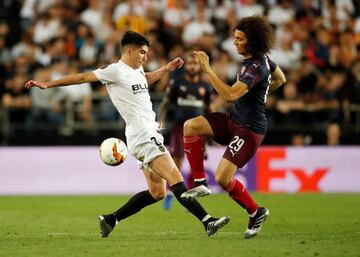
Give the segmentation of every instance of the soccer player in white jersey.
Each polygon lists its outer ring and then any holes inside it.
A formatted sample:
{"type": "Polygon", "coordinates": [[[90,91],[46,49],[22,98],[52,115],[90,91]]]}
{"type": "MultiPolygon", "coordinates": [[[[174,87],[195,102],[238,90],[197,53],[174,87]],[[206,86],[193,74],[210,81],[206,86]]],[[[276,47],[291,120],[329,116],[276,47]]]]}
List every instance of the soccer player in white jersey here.
{"type": "Polygon", "coordinates": [[[48,82],[42,82],[30,80],[24,86],[29,89],[34,86],[43,89],[99,81],[106,86],[112,102],[126,122],[126,135],[128,147],[132,155],[140,162],[148,186],[148,190],[137,193],[119,209],[111,214],[99,216],[100,230],[102,237],[108,237],[118,222],[138,212],[143,208],[162,199],[167,191],[165,185],[167,181],[173,193],[180,203],[202,222],[208,235],[212,236],[223,226],[229,222],[230,218],[226,216],[217,219],[210,216],[196,200],[183,200],[180,195],[187,191],[181,174],[163,143],[163,137],[159,132],[147,86],[152,84],[165,74],[183,65],[183,60],[179,57],[171,61],[164,66],[154,71],[145,73],[142,66],[147,59],[149,43],[145,37],[133,31],[127,31],[121,39],[122,53],[121,59],[117,62],[90,72],[69,75],[61,79],[48,82]]]}

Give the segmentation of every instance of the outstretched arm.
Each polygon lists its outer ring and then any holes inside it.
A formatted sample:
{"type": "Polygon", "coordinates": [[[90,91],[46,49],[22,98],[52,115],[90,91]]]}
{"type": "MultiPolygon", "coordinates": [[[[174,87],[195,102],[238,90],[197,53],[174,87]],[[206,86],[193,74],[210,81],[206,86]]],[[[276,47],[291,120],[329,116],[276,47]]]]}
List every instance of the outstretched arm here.
{"type": "Polygon", "coordinates": [[[246,84],[240,81],[235,82],[232,86],[228,85],[219,78],[216,74],[211,68],[209,62],[209,58],[207,54],[205,52],[201,51],[195,51],[194,53],[196,58],[198,58],[200,62],[203,71],[204,71],[208,78],[211,84],[218,93],[227,101],[234,101],[238,99],[244,95],[248,92],[249,88],[246,84]]]}
{"type": "Polygon", "coordinates": [[[168,63],[164,66],[154,71],[150,72],[146,72],[145,75],[149,86],[150,85],[151,85],[158,80],[167,73],[173,71],[173,70],[181,68],[184,63],[184,61],[179,57],[176,58],[168,63]]]}
{"type": "Polygon", "coordinates": [[[48,89],[48,88],[64,86],[71,85],[80,84],[88,82],[94,82],[99,81],[93,72],[87,72],[85,73],[79,73],[71,75],[65,76],[65,77],[58,80],[56,80],[48,82],[41,82],[32,80],[28,81],[25,85],[26,88],[29,89],[35,86],[35,87],[39,87],[41,89],[48,89]]]}

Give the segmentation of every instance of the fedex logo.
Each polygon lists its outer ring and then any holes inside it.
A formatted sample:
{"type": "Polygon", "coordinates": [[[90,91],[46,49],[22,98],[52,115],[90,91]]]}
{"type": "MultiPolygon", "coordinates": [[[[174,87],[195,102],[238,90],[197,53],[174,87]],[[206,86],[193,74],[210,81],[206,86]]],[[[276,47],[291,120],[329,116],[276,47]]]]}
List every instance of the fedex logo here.
{"type": "MultiPolygon", "coordinates": [[[[287,181],[291,180],[294,181],[293,185],[299,185],[297,189],[298,192],[320,192],[319,183],[326,177],[330,170],[330,167],[320,167],[316,166],[310,169],[308,168],[304,168],[303,165],[296,166],[292,165],[288,167],[281,166],[281,168],[271,164],[275,162],[278,164],[287,160],[286,152],[286,148],[262,148],[257,152],[256,159],[256,168],[257,172],[256,181],[256,190],[264,192],[275,191],[271,188],[271,184],[275,182],[287,181]]],[[[303,160],[304,164],[307,160],[303,160]]]]}

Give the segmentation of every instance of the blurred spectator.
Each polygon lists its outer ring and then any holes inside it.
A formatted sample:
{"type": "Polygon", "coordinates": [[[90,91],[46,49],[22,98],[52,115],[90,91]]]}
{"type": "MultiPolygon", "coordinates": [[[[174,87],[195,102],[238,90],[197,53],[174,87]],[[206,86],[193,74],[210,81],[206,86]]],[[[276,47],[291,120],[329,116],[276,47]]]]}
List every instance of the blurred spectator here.
{"type": "Polygon", "coordinates": [[[338,123],[331,123],[327,125],[326,130],[326,144],[331,146],[340,145],[341,141],[341,129],[338,123]]]}
{"type": "Polygon", "coordinates": [[[302,123],[304,121],[303,117],[305,108],[305,104],[300,95],[298,94],[297,87],[294,81],[288,81],[286,85],[283,88],[283,98],[278,100],[276,104],[276,109],[281,116],[280,121],[285,124],[293,124],[298,122],[302,123]]]}
{"type": "MultiPolygon", "coordinates": [[[[116,61],[121,53],[119,41],[123,32],[129,29],[146,34],[154,47],[149,52],[149,62],[144,65],[145,70],[152,70],[161,65],[164,60],[182,56],[188,48],[205,50],[209,53],[212,66],[224,80],[231,81],[236,78],[237,66],[243,59],[233,46],[234,41],[232,30],[240,17],[257,14],[266,16],[273,25],[276,39],[276,50],[269,54],[287,73],[288,81],[283,90],[270,94],[267,101],[270,128],[288,133],[285,140],[298,133],[299,126],[306,135],[316,139],[327,124],[337,122],[343,129],[341,143],[350,142],[349,138],[358,138],[360,119],[360,53],[360,2],[353,0],[198,0],[193,1],[173,0],[74,0],[70,1],[56,0],[25,0],[21,1],[0,1],[0,99],[11,105],[9,95],[27,93],[15,90],[13,81],[19,81],[18,76],[48,76],[65,73],[74,67],[60,67],[58,61],[65,63],[70,60],[81,70],[93,69],[116,61]]],[[[48,118],[39,116],[32,120],[57,120],[54,124],[62,124],[65,94],[79,95],[72,100],[76,109],[88,109],[82,114],[77,114],[77,119],[90,121],[94,118],[118,122],[118,117],[108,110],[108,102],[102,98],[104,88],[93,85],[94,91],[87,85],[84,92],[53,92],[39,100],[37,91],[32,96],[32,116],[44,110],[55,116],[48,118]],[[91,113],[91,103],[102,105],[103,113],[91,113]],[[54,101],[53,106],[50,99],[63,99],[54,101]]],[[[170,80],[182,75],[183,69],[171,74],[171,78],[164,76],[151,91],[155,99],[160,99],[170,80]]],[[[213,104],[219,109],[225,109],[232,105],[216,97],[213,104]]],[[[274,138],[274,143],[281,142],[281,138],[274,138]]],[[[30,110],[26,108],[21,110],[24,114],[30,110]]]]}
{"type": "Polygon", "coordinates": [[[312,34],[312,38],[307,42],[307,46],[306,55],[311,62],[316,66],[319,68],[324,68],[326,65],[328,61],[329,55],[329,50],[330,36],[327,30],[322,26],[317,28],[316,28],[314,32],[312,34]]]}
{"type": "Polygon", "coordinates": [[[104,18],[103,13],[103,11],[100,5],[100,1],[98,0],[89,0],[89,4],[88,8],[83,11],[80,16],[81,21],[91,27],[93,33],[96,35],[103,29],[102,26],[102,19],[104,18]]]}
{"type": "Polygon", "coordinates": [[[180,38],[179,35],[181,35],[182,31],[186,24],[190,21],[191,17],[187,9],[186,1],[180,0],[174,0],[172,5],[171,5],[167,7],[165,12],[163,12],[163,17],[164,23],[166,30],[176,38],[180,38]]]}
{"type": "Polygon", "coordinates": [[[355,114],[360,111],[360,60],[358,60],[354,62],[350,71],[348,74],[346,84],[345,82],[346,87],[344,88],[345,96],[343,107],[344,107],[344,114],[345,120],[346,122],[350,122],[355,125],[357,123],[355,122],[360,122],[359,118],[360,114],[355,114]],[[354,107],[350,106],[354,104],[354,107]],[[355,105],[359,106],[356,108],[355,105]],[[358,109],[357,112],[355,110],[358,109]]]}
{"type": "Polygon", "coordinates": [[[270,57],[272,59],[284,70],[288,70],[297,68],[298,67],[302,52],[300,44],[296,42],[293,42],[293,40],[286,37],[281,37],[280,41],[275,50],[271,52],[270,57]]]}
{"type": "Polygon", "coordinates": [[[278,0],[278,4],[274,5],[269,9],[268,14],[268,19],[270,23],[275,25],[278,26],[282,24],[286,23],[292,20],[295,16],[295,12],[294,7],[291,0],[278,0]]]}
{"type": "MultiPolygon", "coordinates": [[[[31,122],[34,124],[44,124],[44,123],[57,125],[59,126],[64,124],[65,116],[65,109],[63,103],[64,95],[59,88],[55,88],[51,90],[42,90],[38,88],[35,88],[30,91],[32,102],[32,109],[31,122]]],[[[39,69],[34,75],[34,79],[43,81],[50,80],[51,76],[51,69],[39,69]]]]}
{"type": "Polygon", "coordinates": [[[231,1],[223,0],[217,0],[215,1],[215,5],[213,8],[214,12],[211,21],[215,28],[215,33],[217,38],[217,42],[221,42],[227,38],[229,34],[228,32],[231,25],[228,21],[228,18],[230,14],[231,16],[232,5],[231,1]]]}
{"type": "Polygon", "coordinates": [[[139,0],[123,0],[125,1],[121,1],[115,8],[113,14],[113,18],[114,22],[117,22],[122,16],[126,16],[130,14],[133,14],[139,16],[144,16],[145,14],[145,10],[144,5],[138,4],[139,0]]]}
{"type": "Polygon", "coordinates": [[[122,3],[118,5],[125,9],[121,11],[125,14],[118,16],[115,18],[116,28],[119,30],[124,32],[128,30],[132,30],[137,32],[141,34],[145,34],[148,30],[146,17],[145,15],[145,11],[144,7],[140,12],[139,5],[135,4],[135,0],[129,0],[122,3]]]}
{"type": "MultiPolygon", "coordinates": [[[[92,91],[90,83],[85,83],[80,86],[71,86],[63,87],[59,88],[64,97],[65,102],[65,108],[70,108],[74,111],[75,115],[75,120],[78,120],[88,122],[92,121],[92,96],[91,98],[92,91]]],[[[59,79],[64,76],[68,74],[74,74],[79,72],[78,68],[74,65],[69,67],[67,62],[62,60],[56,60],[53,64],[51,70],[51,80],[59,79]]]]}
{"type": "Polygon", "coordinates": [[[182,37],[183,42],[187,45],[192,45],[196,44],[200,42],[201,38],[205,33],[209,33],[211,34],[215,32],[215,28],[214,27],[206,18],[204,9],[197,9],[195,19],[185,25],[183,32],[182,37]]]}
{"type": "Polygon", "coordinates": [[[29,95],[29,91],[24,88],[24,84],[27,80],[27,78],[24,74],[18,73],[14,77],[10,79],[5,82],[5,91],[2,97],[1,101],[2,105],[8,112],[9,121],[12,123],[25,123],[27,120],[30,113],[31,105],[31,99],[29,95]]]}
{"type": "Polygon", "coordinates": [[[319,5],[319,1],[307,0],[302,0],[300,1],[296,1],[300,4],[297,6],[296,15],[296,19],[302,26],[307,27],[312,23],[315,18],[321,16],[321,6],[319,5]]]}
{"type": "Polygon", "coordinates": [[[79,58],[81,62],[82,60],[83,65],[87,67],[96,65],[96,62],[100,53],[100,45],[97,41],[92,32],[89,32],[85,38],[79,50],[79,58]]]}
{"type": "Polygon", "coordinates": [[[199,11],[203,12],[206,20],[209,21],[210,21],[213,15],[214,8],[211,8],[211,7],[208,0],[192,0],[194,1],[189,1],[189,6],[188,11],[190,14],[192,19],[196,18],[197,14],[199,11]]]}
{"type": "Polygon", "coordinates": [[[35,43],[39,43],[39,44],[48,42],[51,39],[56,37],[59,29],[60,27],[60,21],[51,17],[50,16],[48,12],[47,12],[43,14],[42,14],[35,24],[34,31],[33,39],[35,43]]]}
{"type": "Polygon", "coordinates": [[[294,146],[304,146],[305,144],[305,136],[301,133],[296,133],[291,136],[291,145],[294,146]]]}
{"type": "Polygon", "coordinates": [[[236,79],[236,77],[238,70],[237,64],[233,62],[229,53],[223,50],[222,49],[212,63],[211,66],[213,70],[216,70],[217,74],[221,80],[226,82],[230,84],[234,83],[236,79]]]}
{"type": "Polygon", "coordinates": [[[318,116],[317,120],[325,122],[341,122],[343,118],[342,113],[342,104],[343,96],[341,92],[345,82],[346,76],[345,72],[336,72],[332,73],[329,73],[325,75],[320,75],[314,94],[314,98],[310,108],[317,112],[318,116]]]}
{"type": "Polygon", "coordinates": [[[6,37],[2,35],[0,35],[0,63],[1,65],[5,65],[9,64],[11,60],[11,56],[10,51],[6,46],[6,37]]]}
{"type": "Polygon", "coordinates": [[[235,2],[236,16],[238,19],[249,16],[258,15],[262,16],[264,14],[265,10],[264,6],[260,5],[262,4],[257,3],[257,0],[243,0],[241,1],[237,1],[235,2]]]}
{"type": "Polygon", "coordinates": [[[300,62],[300,66],[299,67],[296,71],[296,76],[298,76],[297,85],[299,93],[302,95],[303,100],[307,103],[311,102],[312,100],[312,95],[315,89],[315,86],[317,82],[318,78],[319,72],[309,60],[305,57],[303,57],[300,62]]]}

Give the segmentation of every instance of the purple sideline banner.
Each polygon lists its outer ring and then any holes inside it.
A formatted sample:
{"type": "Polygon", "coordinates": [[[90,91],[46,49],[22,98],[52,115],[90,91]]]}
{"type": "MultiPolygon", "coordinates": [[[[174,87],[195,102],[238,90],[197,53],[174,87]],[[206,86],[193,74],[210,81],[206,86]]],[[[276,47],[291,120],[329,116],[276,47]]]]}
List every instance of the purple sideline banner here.
{"type": "MultiPolygon", "coordinates": [[[[130,155],[122,165],[115,167],[107,166],[101,162],[98,147],[0,147],[0,195],[38,195],[67,194],[129,194],[144,190],[147,185],[135,159],[130,155]]],[[[360,147],[262,147],[247,165],[236,172],[236,177],[246,185],[250,191],[272,192],[360,192],[360,147]]],[[[215,192],[223,191],[216,183],[214,177],[215,171],[224,151],[224,147],[209,147],[208,152],[208,159],[204,162],[210,188],[215,192]]],[[[186,158],[182,170],[186,180],[189,173],[189,166],[186,158]]]]}

